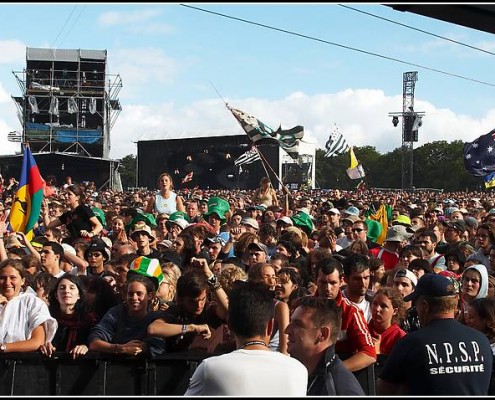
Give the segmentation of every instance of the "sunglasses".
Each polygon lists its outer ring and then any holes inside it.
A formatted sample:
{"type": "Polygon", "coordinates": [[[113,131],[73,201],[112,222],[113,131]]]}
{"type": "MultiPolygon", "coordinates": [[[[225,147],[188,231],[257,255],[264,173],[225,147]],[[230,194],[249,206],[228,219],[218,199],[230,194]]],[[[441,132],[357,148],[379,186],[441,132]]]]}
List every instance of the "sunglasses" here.
{"type": "Polygon", "coordinates": [[[365,230],[366,229],[360,228],[354,228],[353,227],[352,232],[359,233],[365,230]]]}

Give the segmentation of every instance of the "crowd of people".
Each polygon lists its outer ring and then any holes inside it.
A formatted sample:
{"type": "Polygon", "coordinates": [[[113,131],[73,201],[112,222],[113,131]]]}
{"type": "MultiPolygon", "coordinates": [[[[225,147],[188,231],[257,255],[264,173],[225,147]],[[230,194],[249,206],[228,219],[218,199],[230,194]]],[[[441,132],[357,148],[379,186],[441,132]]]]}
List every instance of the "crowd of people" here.
{"type": "Polygon", "coordinates": [[[93,183],[68,181],[58,187],[54,179],[47,180],[40,215],[32,234],[12,231],[8,218],[15,194],[12,190],[1,193],[0,217],[0,353],[39,352],[48,358],[57,352],[65,352],[78,359],[90,351],[138,357],[153,357],[172,352],[197,351],[208,355],[195,371],[185,395],[280,396],[365,394],[354,373],[385,360],[376,385],[378,395],[486,395],[490,393],[493,358],[495,354],[495,201],[490,192],[397,191],[368,189],[359,191],[275,189],[266,177],[255,190],[203,190],[199,188],[174,190],[173,177],[164,171],[157,179],[157,188],[123,191],[97,190],[93,183]]]}

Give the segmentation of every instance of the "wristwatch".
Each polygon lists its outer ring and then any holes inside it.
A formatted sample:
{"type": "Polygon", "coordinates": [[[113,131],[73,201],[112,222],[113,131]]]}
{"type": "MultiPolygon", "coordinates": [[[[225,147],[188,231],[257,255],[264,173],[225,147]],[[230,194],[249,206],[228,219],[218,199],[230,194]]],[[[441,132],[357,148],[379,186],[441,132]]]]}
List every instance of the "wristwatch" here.
{"type": "Polygon", "coordinates": [[[0,346],[0,353],[6,353],[7,349],[5,342],[4,344],[3,342],[0,346]]]}

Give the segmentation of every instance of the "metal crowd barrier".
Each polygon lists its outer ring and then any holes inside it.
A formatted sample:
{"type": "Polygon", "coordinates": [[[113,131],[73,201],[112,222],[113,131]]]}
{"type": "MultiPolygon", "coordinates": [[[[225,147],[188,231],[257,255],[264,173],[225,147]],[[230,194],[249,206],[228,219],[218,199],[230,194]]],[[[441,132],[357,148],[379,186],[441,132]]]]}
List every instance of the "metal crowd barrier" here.
{"type": "MultiPolygon", "coordinates": [[[[212,354],[190,352],[173,353],[153,358],[117,356],[94,352],[90,352],[80,359],[74,360],[65,353],[55,353],[50,359],[38,353],[11,353],[0,355],[0,396],[66,396],[70,395],[91,396],[182,396],[188,387],[189,380],[200,362],[212,354]]],[[[354,373],[367,395],[376,396],[375,384],[387,356],[379,356],[377,362],[369,367],[354,373]]],[[[489,395],[495,394],[495,373],[494,371],[489,395]]]]}

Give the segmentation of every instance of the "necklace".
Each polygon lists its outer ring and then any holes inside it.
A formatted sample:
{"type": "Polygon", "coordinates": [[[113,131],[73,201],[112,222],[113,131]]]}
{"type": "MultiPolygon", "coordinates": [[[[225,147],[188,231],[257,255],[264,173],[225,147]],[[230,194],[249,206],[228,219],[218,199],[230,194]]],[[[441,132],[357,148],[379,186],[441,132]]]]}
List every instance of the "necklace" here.
{"type": "Polygon", "coordinates": [[[242,346],[239,347],[239,349],[243,349],[246,347],[256,345],[261,345],[265,347],[268,347],[266,343],[260,340],[252,340],[254,341],[249,341],[245,342],[242,346]]]}

